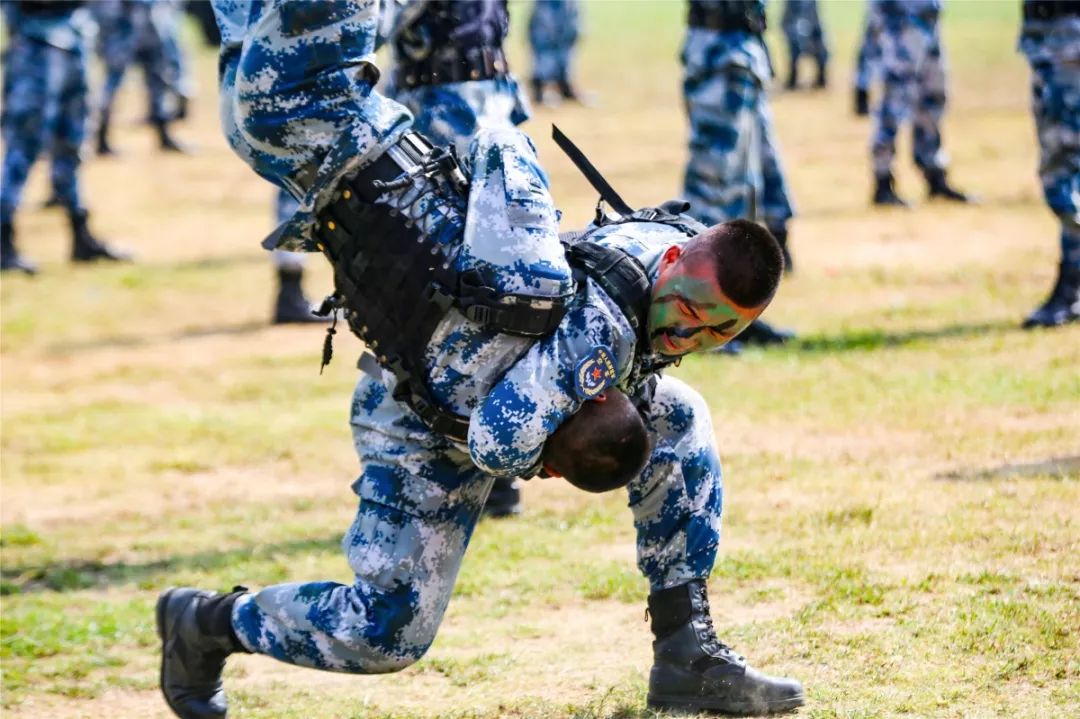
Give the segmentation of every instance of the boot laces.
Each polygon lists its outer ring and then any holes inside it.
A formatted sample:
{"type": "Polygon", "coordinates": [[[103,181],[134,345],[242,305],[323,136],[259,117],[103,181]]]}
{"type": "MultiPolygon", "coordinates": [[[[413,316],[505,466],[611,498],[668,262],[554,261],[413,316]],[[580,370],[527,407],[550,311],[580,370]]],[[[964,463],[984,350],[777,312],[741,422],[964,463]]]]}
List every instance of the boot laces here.
{"type": "Polygon", "coordinates": [[[703,635],[702,648],[709,654],[715,657],[736,663],[744,661],[745,657],[741,656],[729,646],[720,640],[717,636],[710,612],[706,611],[701,614],[700,619],[703,629],[703,635]]]}

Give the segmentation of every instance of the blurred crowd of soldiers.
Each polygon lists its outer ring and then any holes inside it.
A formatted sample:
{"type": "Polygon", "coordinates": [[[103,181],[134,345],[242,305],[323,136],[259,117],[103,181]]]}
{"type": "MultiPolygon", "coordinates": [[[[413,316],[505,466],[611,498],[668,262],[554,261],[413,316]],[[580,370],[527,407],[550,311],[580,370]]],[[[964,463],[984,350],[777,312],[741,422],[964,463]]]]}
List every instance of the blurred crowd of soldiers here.
{"type": "MultiPolygon", "coordinates": [[[[0,267],[32,274],[37,268],[16,249],[15,215],[31,165],[43,153],[51,159],[52,205],[62,207],[70,218],[73,262],[130,260],[130,256],[92,235],[79,181],[80,151],[92,114],[93,148],[100,156],[117,154],[110,136],[115,96],[130,66],[139,65],[148,91],[146,120],[163,152],[185,152],[171,126],[186,117],[193,87],[177,28],[185,9],[197,20],[208,43],[216,45],[220,37],[209,2],[172,0],[2,0],[3,16],[8,31],[4,57],[3,104],[4,159],[0,192],[0,267]],[[87,71],[92,43],[102,64],[104,81],[91,98],[87,71]]],[[[684,194],[701,220],[710,223],[741,217],[755,219],[768,227],[781,243],[789,271],[795,267],[787,240],[794,210],[772,124],[767,92],[775,70],[761,36],[766,27],[764,3],[756,0],[691,0],[683,55],[685,96],[690,128],[690,156],[684,179],[684,194]]],[[[929,197],[967,204],[976,200],[949,182],[940,126],[947,102],[946,62],[940,30],[941,0],[869,0],[854,75],[854,110],[860,115],[874,114],[870,158],[875,206],[909,207],[896,188],[893,169],[897,134],[902,125],[911,124],[914,162],[925,178],[929,197]],[[869,102],[874,81],[880,88],[876,104],[869,102]]],[[[1078,220],[1077,59],[1080,54],[1077,0],[1026,0],[1020,48],[1032,66],[1033,107],[1041,151],[1040,174],[1047,202],[1061,221],[1061,263],[1050,297],[1025,320],[1025,326],[1055,326],[1076,320],[1080,309],[1080,224],[1078,220]]],[[[461,148],[480,126],[517,125],[529,117],[529,102],[509,70],[500,38],[471,38],[488,49],[475,66],[454,67],[454,61],[415,57],[426,45],[416,33],[428,31],[418,9],[432,3],[385,0],[381,32],[392,47],[396,68],[386,91],[418,115],[417,128],[432,138],[461,148]],[[461,91],[480,75],[496,81],[497,92],[485,94],[479,127],[456,126],[452,88],[461,91]]],[[[580,8],[577,0],[534,0],[528,21],[528,38],[534,54],[527,95],[536,104],[583,99],[571,73],[573,52],[580,35],[580,8]]],[[[788,50],[787,90],[800,90],[799,61],[808,57],[815,65],[812,88],[828,85],[829,48],[816,0],[790,0],[784,3],[781,26],[788,50]]],[[[277,251],[279,286],[273,317],[274,322],[319,322],[302,290],[303,255],[277,251]]],[[[745,332],[741,342],[782,343],[793,335],[758,321],[745,332]]],[[[276,204],[279,223],[295,212],[295,200],[282,190],[276,204]]],[[[463,40],[446,35],[446,47],[463,40]]]]}

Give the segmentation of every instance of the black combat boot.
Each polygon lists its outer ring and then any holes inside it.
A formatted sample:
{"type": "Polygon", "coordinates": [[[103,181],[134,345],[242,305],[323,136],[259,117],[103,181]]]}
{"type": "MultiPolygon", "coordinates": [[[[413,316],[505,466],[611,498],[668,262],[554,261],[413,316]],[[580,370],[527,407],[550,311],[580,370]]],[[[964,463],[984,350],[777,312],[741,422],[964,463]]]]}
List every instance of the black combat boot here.
{"type": "Polygon", "coordinates": [[[789,330],[776,328],[760,319],[756,319],[747,326],[736,338],[745,345],[769,346],[784,344],[795,337],[795,333],[789,330]]]}
{"type": "Polygon", "coordinates": [[[856,88],[854,96],[854,111],[857,116],[869,116],[869,95],[867,90],[862,88],[856,88]]]}
{"type": "Polygon", "coordinates": [[[111,248],[101,242],[91,234],[88,228],[88,213],[84,210],[74,210],[69,213],[69,219],[71,223],[73,240],[72,249],[72,262],[87,262],[99,260],[112,261],[130,261],[132,257],[129,253],[111,248]]]}
{"type": "Polygon", "coordinates": [[[928,196],[931,198],[938,198],[950,201],[962,203],[977,203],[975,198],[960,191],[948,184],[946,172],[941,169],[935,168],[926,171],[925,175],[928,185],[928,196]]]}
{"type": "Polygon", "coordinates": [[[814,87],[818,89],[823,89],[827,87],[827,64],[819,60],[817,68],[817,74],[814,87]]]}
{"type": "Polygon", "coordinates": [[[745,659],[717,639],[711,619],[705,581],[694,580],[688,583],[653,593],[648,597],[648,611],[651,616],[651,629],[656,638],[653,643],[654,661],[649,680],[648,707],[658,710],[719,713],[737,716],[761,716],[795,710],[804,703],[803,688],[796,680],[765,675],[747,665],[745,659]]]}
{"type": "Polygon", "coordinates": [[[100,115],[96,136],[96,150],[98,155],[105,156],[111,156],[117,154],[111,145],[108,138],[110,128],[111,114],[109,110],[103,110],[100,115]]]}
{"type": "Polygon", "coordinates": [[[876,178],[875,183],[875,189],[872,200],[872,204],[882,206],[891,206],[909,208],[910,204],[903,199],[896,193],[894,180],[893,176],[890,174],[885,176],[876,178]]]}
{"type": "Polygon", "coordinates": [[[788,230],[785,228],[779,229],[771,230],[779,245],[781,250],[784,263],[784,273],[792,273],[794,269],[793,261],[788,243],[788,230]]]}
{"type": "Polygon", "coordinates": [[[569,79],[564,77],[559,80],[557,84],[561,96],[564,100],[581,102],[581,98],[576,90],[570,82],[569,79]]]}
{"type": "Polygon", "coordinates": [[[14,243],[14,229],[12,223],[0,223],[0,271],[18,270],[30,275],[36,274],[37,270],[36,266],[22,257],[18,252],[14,243]]]}
{"type": "Polygon", "coordinates": [[[1055,327],[1078,321],[1080,317],[1080,268],[1063,264],[1059,268],[1057,279],[1050,295],[1046,301],[1026,318],[1023,324],[1024,329],[1040,327],[1055,327]]]}
{"type": "Polygon", "coordinates": [[[231,624],[231,612],[236,600],[247,592],[244,587],[236,587],[232,593],[222,594],[189,588],[170,588],[160,595],[156,608],[157,631],[162,643],[162,659],[160,673],[160,687],[169,707],[180,719],[219,719],[227,715],[227,703],[221,680],[226,658],[233,653],[247,651],[236,637],[231,624]]]}
{"type": "Polygon", "coordinates": [[[544,100],[544,90],[545,84],[541,79],[533,78],[530,83],[531,85],[533,102],[538,105],[542,104],[544,100]]]}
{"type": "Polygon", "coordinates": [[[522,511],[521,500],[521,494],[518,480],[511,477],[496,477],[484,507],[484,515],[493,518],[503,518],[520,515],[522,511]]]}
{"type": "Polygon", "coordinates": [[[792,58],[790,65],[789,72],[785,86],[786,90],[794,90],[798,88],[798,63],[796,58],[792,58]]]}
{"type": "Polygon", "coordinates": [[[299,268],[278,268],[279,289],[274,310],[273,324],[304,323],[320,323],[328,321],[330,317],[322,317],[313,313],[311,305],[302,290],[303,269],[299,268]]]}
{"type": "Polygon", "coordinates": [[[161,120],[153,120],[152,123],[158,136],[159,144],[160,149],[167,152],[187,153],[188,149],[174,138],[170,134],[167,121],[161,120]]]}

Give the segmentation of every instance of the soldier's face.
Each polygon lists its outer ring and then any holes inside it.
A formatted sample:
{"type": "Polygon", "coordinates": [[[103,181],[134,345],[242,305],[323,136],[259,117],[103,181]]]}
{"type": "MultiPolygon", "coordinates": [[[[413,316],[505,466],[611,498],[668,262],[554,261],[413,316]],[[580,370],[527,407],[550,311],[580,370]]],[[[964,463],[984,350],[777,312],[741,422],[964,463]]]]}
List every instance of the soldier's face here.
{"type": "Polygon", "coordinates": [[[740,332],[761,313],[765,306],[744,309],[728,299],[720,287],[711,260],[700,253],[684,255],[678,247],[671,247],[661,260],[659,275],[653,287],[653,297],[649,312],[648,333],[653,351],[666,356],[679,356],[698,351],[705,351],[722,346],[740,332]]]}

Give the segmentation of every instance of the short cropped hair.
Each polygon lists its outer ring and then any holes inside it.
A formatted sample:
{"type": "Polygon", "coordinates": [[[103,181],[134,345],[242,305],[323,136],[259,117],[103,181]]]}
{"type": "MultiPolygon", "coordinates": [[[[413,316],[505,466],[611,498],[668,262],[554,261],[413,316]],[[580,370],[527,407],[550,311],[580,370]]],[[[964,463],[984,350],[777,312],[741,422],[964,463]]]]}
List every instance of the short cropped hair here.
{"type": "Polygon", "coordinates": [[[648,459],[651,449],[645,424],[638,410],[626,395],[616,389],[609,389],[602,395],[603,401],[586,401],[578,412],[565,421],[546,442],[543,455],[544,464],[562,476],[572,485],[587,492],[600,493],[624,487],[642,471],[648,459]]]}
{"type": "Polygon", "coordinates": [[[699,255],[710,255],[713,261],[719,286],[730,299],[743,308],[755,308],[771,300],[775,293],[784,269],[784,263],[779,243],[767,228],[749,221],[740,219],[712,226],[695,237],[686,245],[684,257],[688,260],[699,255]]]}

